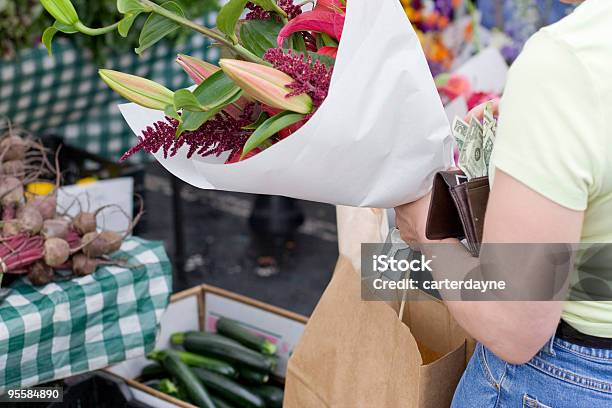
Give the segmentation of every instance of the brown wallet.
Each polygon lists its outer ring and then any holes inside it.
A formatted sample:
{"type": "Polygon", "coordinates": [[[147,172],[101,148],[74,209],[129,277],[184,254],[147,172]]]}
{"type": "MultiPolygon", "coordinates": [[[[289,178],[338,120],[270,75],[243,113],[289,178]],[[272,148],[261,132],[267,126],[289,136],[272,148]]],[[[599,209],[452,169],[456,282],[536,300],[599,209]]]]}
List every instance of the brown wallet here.
{"type": "Polygon", "coordinates": [[[485,214],[490,190],[488,177],[475,178],[469,181],[462,171],[441,171],[435,175],[426,229],[426,235],[428,239],[436,240],[450,238],[466,239],[467,248],[473,256],[478,257],[483,234],[485,214]]]}

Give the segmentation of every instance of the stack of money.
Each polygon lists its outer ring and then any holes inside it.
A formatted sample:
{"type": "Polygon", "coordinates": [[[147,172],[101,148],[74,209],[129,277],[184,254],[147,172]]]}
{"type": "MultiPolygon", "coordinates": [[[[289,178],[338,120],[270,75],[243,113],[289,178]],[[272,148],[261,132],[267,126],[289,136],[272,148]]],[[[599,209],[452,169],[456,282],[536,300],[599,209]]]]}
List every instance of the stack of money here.
{"type": "Polygon", "coordinates": [[[458,166],[465,174],[469,180],[474,178],[488,176],[488,172],[492,150],[494,145],[497,122],[494,117],[491,104],[487,104],[485,108],[482,123],[477,119],[472,117],[469,124],[457,116],[453,121],[452,130],[460,153],[458,166]]]}

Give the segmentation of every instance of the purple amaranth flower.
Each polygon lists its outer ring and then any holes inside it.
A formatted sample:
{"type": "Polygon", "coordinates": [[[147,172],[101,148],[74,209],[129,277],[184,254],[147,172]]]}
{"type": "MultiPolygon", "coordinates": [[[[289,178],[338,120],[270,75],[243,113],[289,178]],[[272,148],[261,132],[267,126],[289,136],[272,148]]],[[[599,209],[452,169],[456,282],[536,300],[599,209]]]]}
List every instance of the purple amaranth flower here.
{"type": "Polygon", "coordinates": [[[301,54],[295,53],[290,49],[286,54],[281,48],[274,48],[269,50],[264,54],[263,58],[270,63],[277,69],[292,77],[295,81],[287,86],[292,91],[287,97],[295,96],[303,94],[307,94],[312,98],[315,109],[320,106],[327,96],[333,72],[333,68],[328,67],[319,60],[313,61],[311,56],[306,58],[301,54]]]}
{"type": "MultiPolygon", "coordinates": [[[[246,15],[246,20],[264,20],[270,18],[271,14],[267,11],[251,2],[247,3],[247,9],[251,11],[246,15]]],[[[289,20],[293,19],[302,13],[301,6],[293,4],[293,0],[279,0],[277,4],[281,8],[286,12],[289,20]]]]}
{"type": "Polygon", "coordinates": [[[180,148],[185,145],[190,146],[186,157],[190,158],[195,154],[205,157],[213,155],[218,156],[225,152],[229,151],[233,154],[240,152],[249,136],[252,134],[252,130],[246,130],[242,128],[252,123],[256,104],[251,103],[246,106],[238,119],[237,119],[222,111],[206,122],[197,130],[184,132],[177,139],[176,132],[180,122],[167,116],[164,121],[159,121],[148,127],[143,131],[137,144],[131,148],[121,157],[120,162],[125,160],[139,151],[144,151],[151,154],[156,153],[162,148],[165,158],[176,156],[180,148]]]}

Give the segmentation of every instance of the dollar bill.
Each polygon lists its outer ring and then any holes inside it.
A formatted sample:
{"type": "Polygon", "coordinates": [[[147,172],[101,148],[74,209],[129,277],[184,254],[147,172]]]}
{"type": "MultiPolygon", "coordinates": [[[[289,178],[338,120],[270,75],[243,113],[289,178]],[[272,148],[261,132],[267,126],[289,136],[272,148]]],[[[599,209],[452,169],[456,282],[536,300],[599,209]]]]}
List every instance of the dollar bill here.
{"type": "Polygon", "coordinates": [[[461,151],[465,142],[467,138],[467,134],[469,129],[469,125],[465,121],[458,117],[455,117],[452,126],[452,132],[454,137],[457,142],[458,150],[461,151]]]}
{"type": "Polygon", "coordinates": [[[487,170],[488,170],[495,140],[496,126],[496,121],[494,117],[491,104],[487,104],[485,107],[483,119],[483,153],[485,165],[487,170]]]}
{"type": "Polygon", "coordinates": [[[484,161],[483,152],[483,126],[476,118],[472,118],[470,122],[466,140],[460,153],[459,162],[459,168],[465,173],[469,180],[486,175],[487,171],[484,161]]]}

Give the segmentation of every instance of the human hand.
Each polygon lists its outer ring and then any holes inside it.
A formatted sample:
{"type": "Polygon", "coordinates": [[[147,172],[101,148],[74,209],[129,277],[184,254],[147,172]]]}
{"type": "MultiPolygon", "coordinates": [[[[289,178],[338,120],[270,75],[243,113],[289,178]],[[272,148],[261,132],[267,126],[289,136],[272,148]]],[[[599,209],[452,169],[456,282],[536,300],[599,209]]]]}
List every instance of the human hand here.
{"type": "Polygon", "coordinates": [[[411,247],[428,241],[425,232],[431,197],[431,192],[429,194],[414,202],[403,205],[395,208],[396,216],[396,225],[400,231],[401,239],[411,247]]]}
{"type": "Polygon", "coordinates": [[[499,115],[499,107],[500,99],[496,98],[478,105],[468,112],[464,120],[469,123],[472,117],[482,122],[486,105],[490,103],[492,107],[494,117],[499,115]]]}

